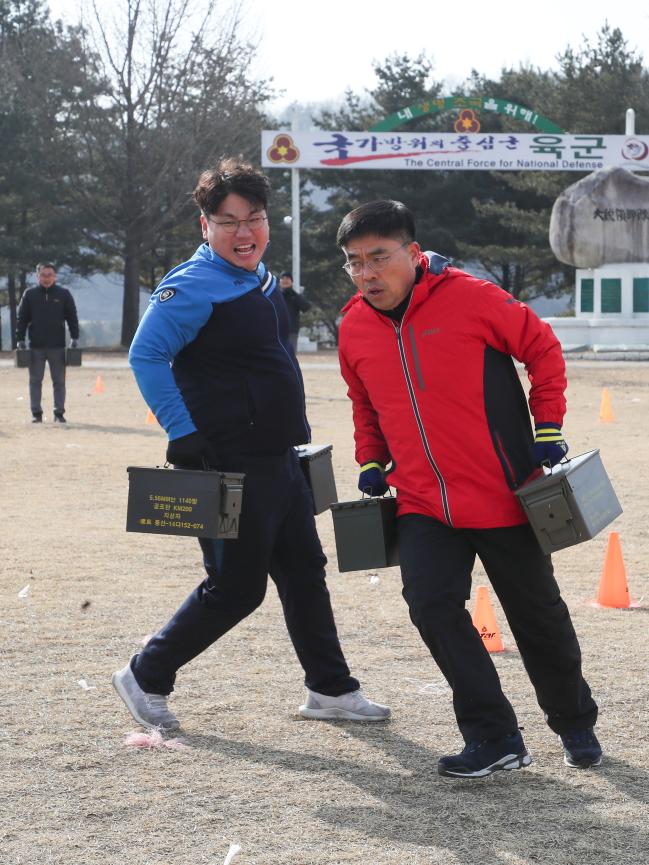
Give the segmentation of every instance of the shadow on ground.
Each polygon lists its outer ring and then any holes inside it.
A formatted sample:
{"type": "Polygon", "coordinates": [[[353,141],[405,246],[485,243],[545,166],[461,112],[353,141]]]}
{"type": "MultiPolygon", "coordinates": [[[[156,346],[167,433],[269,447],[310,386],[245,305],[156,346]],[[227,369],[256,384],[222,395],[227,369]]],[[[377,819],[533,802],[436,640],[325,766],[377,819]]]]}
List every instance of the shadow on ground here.
{"type": "Polygon", "coordinates": [[[284,771],[334,775],[380,801],[374,806],[314,802],[313,815],[340,831],[342,827],[396,845],[416,844],[424,848],[441,848],[458,855],[461,862],[493,861],[495,852],[531,861],[573,864],[580,862],[643,862],[649,845],[649,830],[638,825],[621,824],[609,807],[611,796],[610,783],[624,796],[646,804],[649,800],[649,771],[609,757],[601,768],[587,772],[566,769],[565,781],[554,774],[562,761],[559,751],[547,777],[539,765],[533,770],[497,773],[485,780],[459,781],[440,777],[435,770],[438,754],[392,731],[384,725],[379,729],[346,724],[345,731],[386,756],[393,768],[395,760],[402,768],[379,769],[343,759],[271,748],[210,735],[188,736],[188,745],[234,760],[273,766],[284,771]],[[593,790],[595,778],[602,795],[593,790]],[[467,860],[467,848],[476,854],[467,860]]]}

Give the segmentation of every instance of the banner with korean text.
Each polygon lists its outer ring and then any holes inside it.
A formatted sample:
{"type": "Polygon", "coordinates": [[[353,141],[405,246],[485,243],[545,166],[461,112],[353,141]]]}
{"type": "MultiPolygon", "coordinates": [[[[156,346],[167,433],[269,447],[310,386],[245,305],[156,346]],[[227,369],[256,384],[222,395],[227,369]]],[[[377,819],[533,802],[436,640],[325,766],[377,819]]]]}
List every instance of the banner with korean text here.
{"type": "Polygon", "coordinates": [[[266,167],[291,168],[416,169],[427,170],[527,170],[576,171],[588,172],[606,167],[623,166],[637,170],[649,170],[649,136],[548,134],[488,133],[461,134],[454,132],[350,132],[330,131],[300,132],[262,131],[262,165],[266,167]]]}

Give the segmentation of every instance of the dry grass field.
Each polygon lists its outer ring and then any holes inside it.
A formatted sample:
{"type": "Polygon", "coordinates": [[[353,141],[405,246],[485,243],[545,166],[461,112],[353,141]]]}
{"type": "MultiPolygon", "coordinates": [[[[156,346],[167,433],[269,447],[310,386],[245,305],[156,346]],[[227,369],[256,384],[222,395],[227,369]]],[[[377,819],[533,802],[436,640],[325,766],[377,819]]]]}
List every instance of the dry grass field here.
{"type": "MultiPolygon", "coordinates": [[[[164,459],[165,439],[161,429],[145,423],[147,412],[128,369],[112,356],[90,356],[68,375],[67,427],[51,424],[51,388],[46,378],[44,393],[46,424],[30,424],[26,370],[0,366],[1,651],[0,711],[0,861],[5,865],[221,865],[232,842],[242,845],[233,865],[438,865],[644,865],[649,854],[648,606],[625,611],[594,607],[608,534],[556,554],[555,567],[582,643],[585,673],[602,710],[598,730],[606,755],[601,769],[584,772],[565,768],[557,739],[546,727],[499,607],[494,607],[508,650],[494,659],[518,715],[534,762],[529,769],[474,782],[443,779],[436,774],[437,758],[459,747],[448,690],[408,618],[397,571],[337,573],[331,515],[319,515],[318,525],[329,560],[329,583],[343,648],[368,695],[392,705],[392,722],[369,726],[301,720],[296,710],[303,697],[302,674],[291,648],[272,586],[263,607],[180,673],[171,706],[183,722],[184,751],[128,747],[124,739],[136,726],[111,688],[110,676],[169,615],[203,574],[196,540],[125,533],[127,465],[156,465],[164,459]],[[97,374],[102,376],[105,393],[94,393],[97,374]]],[[[625,511],[612,528],[619,531],[632,599],[649,604],[649,366],[638,363],[570,363],[566,433],[573,455],[598,446],[625,511]],[[615,421],[598,421],[602,387],[609,388],[615,421]]],[[[350,408],[332,355],[302,356],[314,442],[332,444],[340,499],[356,498],[350,408]]],[[[473,586],[486,579],[478,566],[473,586]]]]}

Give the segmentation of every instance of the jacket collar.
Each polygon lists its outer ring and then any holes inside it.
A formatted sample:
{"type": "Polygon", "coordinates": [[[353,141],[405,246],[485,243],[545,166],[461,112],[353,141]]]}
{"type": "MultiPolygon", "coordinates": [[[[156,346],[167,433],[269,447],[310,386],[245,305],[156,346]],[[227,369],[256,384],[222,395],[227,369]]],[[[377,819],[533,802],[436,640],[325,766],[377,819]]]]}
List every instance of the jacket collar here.
{"type": "Polygon", "coordinates": [[[248,280],[254,281],[255,286],[264,281],[269,273],[263,261],[260,261],[255,271],[249,271],[230,263],[219,255],[205,242],[199,246],[194,254],[193,259],[197,259],[205,261],[216,267],[224,274],[231,277],[244,278],[248,280]]]}

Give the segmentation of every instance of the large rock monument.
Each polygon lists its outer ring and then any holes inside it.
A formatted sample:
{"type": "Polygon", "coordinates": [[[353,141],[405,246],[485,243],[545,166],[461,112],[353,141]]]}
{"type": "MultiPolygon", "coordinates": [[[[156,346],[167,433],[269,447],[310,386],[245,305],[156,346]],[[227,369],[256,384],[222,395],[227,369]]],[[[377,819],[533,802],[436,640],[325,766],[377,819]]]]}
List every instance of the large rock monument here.
{"type": "Polygon", "coordinates": [[[649,350],[649,181],[624,168],[614,167],[596,171],[566,189],[557,199],[552,210],[549,235],[550,245],[557,258],[564,263],[576,267],[575,318],[548,318],[565,350],[584,348],[596,350],[649,350]]]}
{"type": "Polygon", "coordinates": [[[623,168],[613,167],[596,171],[569,187],[557,198],[552,211],[549,236],[551,248],[559,261],[579,268],[597,268],[604,264],[630,262],[649,262],[649,181],[623,168]]]}

